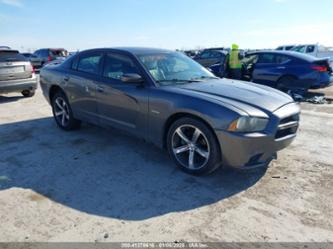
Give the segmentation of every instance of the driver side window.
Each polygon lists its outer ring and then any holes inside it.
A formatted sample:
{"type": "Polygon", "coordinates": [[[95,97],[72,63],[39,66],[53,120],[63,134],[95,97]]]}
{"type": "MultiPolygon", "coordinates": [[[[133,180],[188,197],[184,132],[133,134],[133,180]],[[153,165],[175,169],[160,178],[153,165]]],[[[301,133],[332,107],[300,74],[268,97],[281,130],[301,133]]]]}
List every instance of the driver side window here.
{"type": "Polygon", "coordinates": [[[104,66],[103,75],[104,77],[113,79],[118,80],[120,80],[123,75],[126,74],[131,74],[135,73],[136,74],[140,74],[139,70],[138,69],[134,63],[132,59],[127,56],[113,53],[110,53],[106,54],[104,66]]]}

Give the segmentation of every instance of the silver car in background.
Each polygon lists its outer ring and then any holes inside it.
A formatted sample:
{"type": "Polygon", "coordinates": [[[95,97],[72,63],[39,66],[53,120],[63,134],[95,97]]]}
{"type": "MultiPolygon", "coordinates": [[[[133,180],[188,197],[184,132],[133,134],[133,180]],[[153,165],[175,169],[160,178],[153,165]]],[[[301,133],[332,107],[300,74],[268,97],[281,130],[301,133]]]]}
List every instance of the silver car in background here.
{"type": "Polygon", "coordinates": [[[19,92],[25,97],[31,97],[35,94],[35,90],[37,87],[37,79],[32,65],[30,61],[16,50],[4,49],[0,49],[0,93],[19,92]]]}
{"type": "Polygon", "coordinates": [[[35,71],[39,71],[42,66],[42,60],[35,55],[31,53],[22,53],[22,55],[26,57],[31,63],[35,70],[35,71]]]}

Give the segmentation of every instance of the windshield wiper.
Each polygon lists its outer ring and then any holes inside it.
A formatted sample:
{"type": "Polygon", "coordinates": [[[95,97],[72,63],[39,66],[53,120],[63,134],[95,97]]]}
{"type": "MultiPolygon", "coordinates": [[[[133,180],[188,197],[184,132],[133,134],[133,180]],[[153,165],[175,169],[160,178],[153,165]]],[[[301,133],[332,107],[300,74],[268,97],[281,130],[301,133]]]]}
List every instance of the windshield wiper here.
{"type": "Polygon", "coordinates": [[[202,77],[197,77],[192,79],[192,80],[207,79],[220,79],[218,77],[210,76],[200,76],[202,77]]]}

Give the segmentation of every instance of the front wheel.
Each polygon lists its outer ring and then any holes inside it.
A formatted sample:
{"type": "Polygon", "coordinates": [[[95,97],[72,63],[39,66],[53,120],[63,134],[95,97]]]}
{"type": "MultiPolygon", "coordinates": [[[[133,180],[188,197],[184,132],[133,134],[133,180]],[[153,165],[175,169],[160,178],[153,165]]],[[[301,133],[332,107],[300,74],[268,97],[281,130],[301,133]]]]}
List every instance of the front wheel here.
{"type": "Polygon", "coordinates": [[[75,119],[72,112],[71,108],[66,96],[65,95],[62,91],[58,91],[54,96],[52,99],[52,107],[54,118],[58,126],[62,129],[67,131],[76,129],[80,127],[80,121],[75,119]]]}
{"type": "Polygon", "coordinates": [[[176,120],[171,126],[168,132],[167,139],[167,145],[168,151],[171,157],[180,168],[184,171],[191,174],[196,175],[208,174],[216,170],[221,163],[221,156],[219,144],[214,134],[208,126],[202,121],[192,118],[187,117],[176,120]]]}

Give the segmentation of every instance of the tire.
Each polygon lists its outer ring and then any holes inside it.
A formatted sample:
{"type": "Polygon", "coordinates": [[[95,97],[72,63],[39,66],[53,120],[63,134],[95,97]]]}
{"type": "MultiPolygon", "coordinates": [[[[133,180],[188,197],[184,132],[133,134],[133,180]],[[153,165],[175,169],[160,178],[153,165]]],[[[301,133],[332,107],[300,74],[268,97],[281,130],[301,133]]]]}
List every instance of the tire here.
{"type": "Polygon", "coordinates": [[[24,90],[20,93],[25,97],[33,97],[35,94],[35,90],[24,90]]]}
{"type": "Polygon", "coordinates": [[[202,175],[211,173],[221,165],[221,156],[220,147],[215,135],[207,125],[198,119],[187,117],[176,120],[170,127],[167,134],[167,147],[169,155],[180,169],[187,173],[194,175],[202,175]]]}
{"type": "Polygon", "coordinates": [[[296,81],[296,78],[292,76],[284,76],[280,78],[277,83],[276,88],[281,91],[284,92],[289,92],[287,91],[291,89],[289,87],[288,89],[288,84],[292,83],[296,81]]]}
{"type": "Polygon", "coordinates": [[[65,94],[61,91],[57,91],[59,92],[56,92],[52,99],[52,109],[54,118],[58,126],[62,129],[68,131],[78,129],[80,126],[81,122],[73,117],[73,113],[67,98],[65,94]]]}

